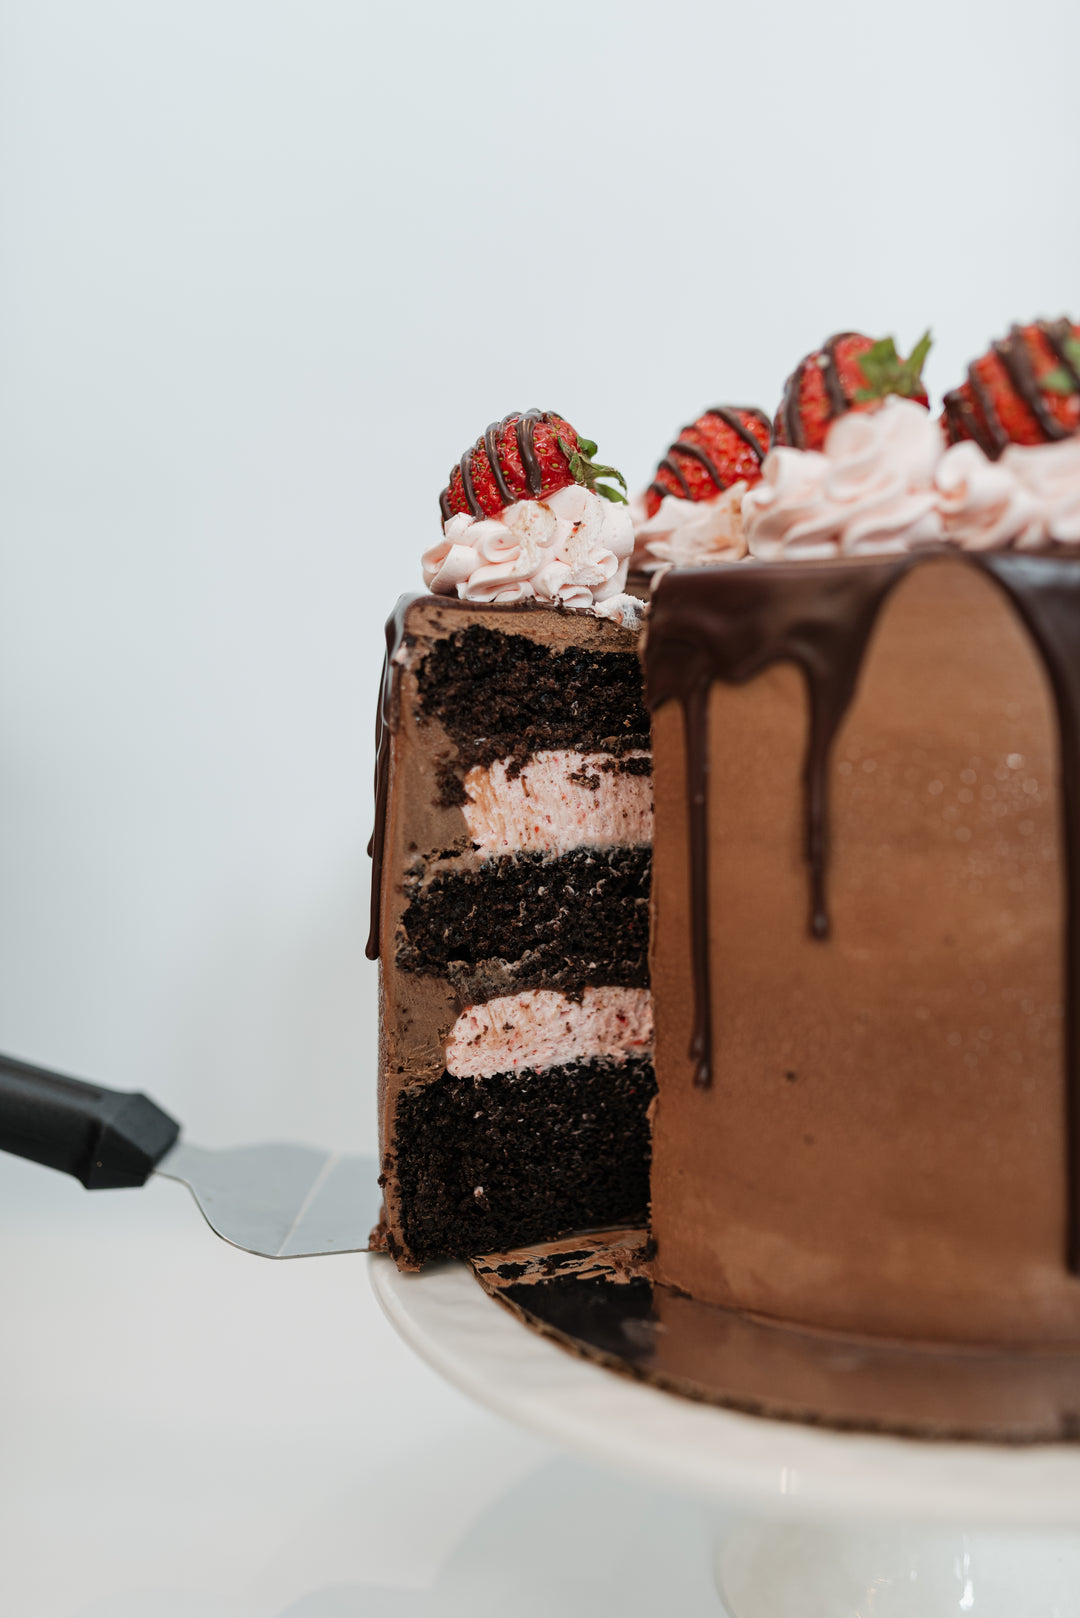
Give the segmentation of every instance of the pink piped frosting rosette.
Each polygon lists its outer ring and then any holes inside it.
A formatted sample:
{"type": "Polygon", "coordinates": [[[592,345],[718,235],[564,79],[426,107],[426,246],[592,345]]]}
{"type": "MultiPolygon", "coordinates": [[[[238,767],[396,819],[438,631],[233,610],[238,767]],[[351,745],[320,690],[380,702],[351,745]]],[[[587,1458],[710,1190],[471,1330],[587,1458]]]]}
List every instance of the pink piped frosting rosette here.
{"type": "Polygon", "coordinates": [[[742,497],[742,519],[748,554],[762,560],[886,554],[941,542],[970,550],[1018,549],[1029,550],[1080,547],[1080,437],[1036,446],[1010,446],[998,461],[990,461],[978,445],[968,440],[947,448],[938,423],[916,402],[891,395],[877,411],[845,414],[831,427],[823,453],[775,447],[764,460],[762,481],[742,497]]]}
{"type": "Polygon", "coordinates": [[[475,518],[459,512],[445,522],[443,537],[422,556],[423,578],[430,591],[478,603],[516,603],[535,600],[577,609],[592,608],[619,597],[624,588],[633,542],[633,526],[627,506],[610,502],[577,484],[560,489],[543,500],[524,500],[505,508],[497,517],[475,518]]]}

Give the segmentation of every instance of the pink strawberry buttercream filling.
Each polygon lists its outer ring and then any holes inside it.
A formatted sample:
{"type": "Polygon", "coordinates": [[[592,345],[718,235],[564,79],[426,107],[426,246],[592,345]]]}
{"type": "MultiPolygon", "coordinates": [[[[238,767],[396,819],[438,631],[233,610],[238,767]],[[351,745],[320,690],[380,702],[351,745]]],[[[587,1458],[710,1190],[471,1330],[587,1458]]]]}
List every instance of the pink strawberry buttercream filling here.
{"type": "Polygon", "coordinates": [[[508,775],[505,762],[470,769],[464,783],[468,800],[462,809],[473,841],[485,854],[532,851],[560,854],[581,846],[626,846],[652,843],[652,774],[632,773],[622,766],[650,757],[640,751],[620,760],[605,754],[584,754],[569,750],[551,750],[535,753],[517,775],[508,775]]]}
{"type": "Polygon", "coordinates": [[[631,1055],[650,1055],[653,1041],[652,999],[647,989],[616,987],[586,988],[580,1000],[572,1000],[556,990],[532,990],[491,1000],[469,1008],[458,1017],[447,1040],[445,1056],[446,1070],[458,1077],[486,1077],[500,1073],[549,1068],[600,1057],[623,1063],[631,1055]]]}

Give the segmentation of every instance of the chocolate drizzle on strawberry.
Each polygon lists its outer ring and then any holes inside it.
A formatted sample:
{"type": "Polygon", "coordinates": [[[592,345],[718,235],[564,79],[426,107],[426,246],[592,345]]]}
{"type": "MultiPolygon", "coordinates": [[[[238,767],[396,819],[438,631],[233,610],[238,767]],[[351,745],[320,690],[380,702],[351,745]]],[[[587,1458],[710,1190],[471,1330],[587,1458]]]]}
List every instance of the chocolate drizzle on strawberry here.
{"type": "MultiPolygon", "coordinates": [[[[528,490],[534,498],[540,496],[543,486],[543,470],[535,450],[535,431],[538,423],[558,420],[550,413],[532,409],[520,415],[514,411],[499,422],[489,425],[481,439],[463,454],[456,470],[460,472],[462,493],[470,515],[481,520],[486,514],[477,496],[473,479],[474,458],[481,450],[485,454],[500,498],[507,506],[519,499],[510,489],[498,451],[499,436],[515,422],[515,437],[528,490]]],[[[444,524],[454,514],[449,494],[453,476],[451,472],[451,478],[439,497],[440,510],[444,524]]]]}
{"type": "Polygon", "coordinates": [[[836,355],[836,348],[839,342],[856,334],[850,333],[840,333],[829,338],[824,346],[821,364],[823,378],[833,417],[845,414],[850,408],[853,401],[847,397],[841,382],[836,355]]]}
{"type": "Polygon", "coordinates": [[[1024,407],[1037,428],[1036,442],[1057,442],[1074,436],[1075,425],[1057,415],[1047,392],[1047,377],[1036,372],[1039,361],[1045,362],[1047,349],[1059,366],[1058,374],[1080,394],[1080,374],[1072,342],[1075,330],[1068,318],[1055,321],[1040,320],[1027,328],[1014,324],[1005,338],[994,341],[987,355],[969,365],[965,383],[946,394],[943,401],[944,423],[951,443],[972,439],[990,459],[997,459],[1015,437],[1018,442],[1033,442],[1032,438],[1017,434],[1015,418],[1012,432],[1003,416],[1013,400],[1024,407]]]}
{"type": "Polygon", "coordinates": [[[521,416],[516,424],[516,440],[529,491],[532,496],[538,498],[542,492],[543,484],[543,475],[541,466],[535,451],[535,425],[541,420],[550,419],[548,415],[533,408],[521,416]]]}
{"type": "Polygon", "coordinates": [[[495,483],[501,498],[507,506],[513,504],[515,498],[507,483],[498,451],[498,434],[505,425],[505,421],[500,423],[492,423],[484,432],[484,446],[495,483]]]}
{"type": "Polygon", "coordinates": [[[717,418],[734,431],[754,454],[760,464],[768,450],[771,440],[771,422],[765,412],[755,407],[741,407],[742,414],[751,418],[761,426],[765,439],[765,447],[744,423],[736,410],[725,406],[715,406],[706,410],[705,415],[717,418]]]}
{"type": "Polygon", "coordinates": [[[998,415],[990,390],[979,375],[974,363],[968,368],[968,379],[977,415],[985,425],[985,439],[980,445],[991,459],[996,459],[1009,442],[1008,435],[998,415]]]}
{"type": "Polygon", "coordinates": [[[815,363],[821,370],[830,412],[830,420],[847,413],[854,402],[845,392],[840,376],[836,356],[838,343],[859,336],[855,332],[839,332],[826,341],[819,356],[811,355],[805,357],[787,379],[780,410],[788,444],[797,449],[806,448],[806,434],[801,411],[801,389],[808,365],[815,363]]]}
{"type": "MultiPolygon", "coordinates": [[[[679,455],[697,461],[705,470],[719,495],[737,479],[726,478],[716,464],[714,457],[702,446],[685,436],[697,423],[683,428],[679,438],[670,446],[667,454],[659,463],[657,471],[665,471],[678,484],[682,499],[695,500],[694,492],[675,458],[679,455]]],[[[703,416],[716,418],[733,431],[752,452],[759,467],[769,449],[771,438],[771,423],[765,413],[754,407],[714,406],[703,412],[703,416]],[[761,426],[764,445],[743,420],[745,415],[761,426]]],[[[655,493],[661,500],[675,492],[657,477],[648,487],[646,493],[655,493]]]]}
{"type": "Polygon", "coordinates": [[[1070,429],[1056,419],[1049,410],[1037,380],[1024,335],[1019,326],[1013,325],[1007,338],[994,342],[993,349],[1004,368],[1016,393],[1035,418],[1047,441],[1055,441],[1072,436],[1070,429]]]}
{"type": "Polygon", "coordinates": [[[483,510],[476,496],[472,478],[472,450],[462,455],[459,465],[461,473],[463,491],[470,514],[476,518],[480,518],[484,515],[483,510]]]}
{"type": "MultiPolygon", "coordinates": [[[[686,752],[693,1016],[689,1057],[694,1085],[707,1089],[712,1084],[716,1055],[712,1024],[713,982],[710,961],[709,790],[708,696],[713,682],[742,685],[776,662],[792,662],[803,672],[808,692],[809,725],[804,762],[804,848],[809,884],[809,932],[816,941],[827,942],[830,931],[827,894],[829,768],[833,741],[855,693],[874,624],[891,591],[909,571],[943,553],[926,551],[875,563],[745,563],[736,567],[676,570],[661,581],[654,595],[644,657],[647,707],[653,712],[670,700],[682,706],[686,752]]],[[[986,573],[1008,598],[1041,659],[1055,699],[1061,764],[1066,906],[1065,1126],[1068,1190],[1063,1256],[1072,1274],[1080,1276],[1080,566],[1055,557],[961,551],[944,553],[986,573]]]]}
{"type": "Polygon", "coordinates": [[[716,488],[717,492],[723,492],[727,484],[707,451],[697,444],[686,440],[681,440],[678,444],[679,454],[693,459],[703,466],[716,488]]]}
{"type": "Polygon", "coordinates": [[[779,414],[783,424],[786,441],[794,448],[801,449],[805,448],[806,436],[801,416],[800,401],[802,383],[809,359],[803,359],[791,374],[786,381],[779,414]]]}
{"type": "MultiPolygon", "coordinates": [[[[688,500],[692,500],[692,492],[684,474],[672,458],[670,453],[660,461],[658,470],[662,469],[668,472],[678,483],[682,492],[682,497],[688,500]]],[[[661,499],[672,492],[663,484],[655,480],[649,487],[660,495],[661,499]]],[[[681,446],[672,445],[673,449],[681,446]]]]}
{"type": "MultiPolygon", "coordinates": [[[[952,390],[944,396],[943,405],[949,437],[952,442],[968,439],[974,441],[988,458],[995,459],[1004,446],[984,422],[973,401],[977,390],[985,394],[982,385],[971,367],[968,374],[969,384],[967,391],[963,387],[952,390]]],[[[985,402],[996,427],[1000,427],[987,397],[985,402]]]]}
{"type": "Polygon", "coordinates": [[[1073,335],[1073,328],[1069,319],[1061,319],[1053,322],[1041,321],[1036,323],[1038,330],[1050,348],[1061,367],[1071,379],[1077,391],[1080,392],[1080,371],[1074,362],[1067,342],[1073,335]]]}

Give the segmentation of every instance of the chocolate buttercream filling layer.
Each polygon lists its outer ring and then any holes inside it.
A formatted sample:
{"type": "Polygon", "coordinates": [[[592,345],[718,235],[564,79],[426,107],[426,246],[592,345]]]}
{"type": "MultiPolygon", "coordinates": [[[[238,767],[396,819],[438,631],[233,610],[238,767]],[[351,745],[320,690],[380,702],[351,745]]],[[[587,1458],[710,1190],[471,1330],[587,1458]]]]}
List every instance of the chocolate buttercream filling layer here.
{"type": "Polygon", "coordinates": [[[1074,1274],[1080,1274],[1080,564],[1051,557],[948,550],[892,556],[888,560],[761,564],[672,571],[657,588],[645,650],[646,698],[651,711],[672,699],[682,704],[686,734],[694,1015],[690,1053],[697,1085],[711,1085],[713,1060],[710,1000],[708,865],[708,691],[714,681],[741,685],[775,662],[792,661],[803,671],[808,691],[809,731],[804,767],[805,851],[810,891],[809,928],[814,939],[827,940],[828,780],[832,744],[853,697],[877,616],[890,592],[911,569],[946,553],[984,571],[1009,598],[1041,657],[1054,694],[1059,729],[1067,902],[1066,947],[1066,1134],[1069,1177],[1067,1263],[1074,1274]]]}
{"type": "Polygon", "coordinates": [[[401,970],[455,977],[493,961],[508,962],[516,987],[547,986],[569,990],[586,984],[643,987],[648,983],[648,911],[652,849],[640,845],[608,848],[579,848],[553,859],[531,852],[490,858],[472,868],[449,868],[429,876],[422,867],[406,882],[411,891],[402,919],[403,936],[395,959],[401,970]]]}

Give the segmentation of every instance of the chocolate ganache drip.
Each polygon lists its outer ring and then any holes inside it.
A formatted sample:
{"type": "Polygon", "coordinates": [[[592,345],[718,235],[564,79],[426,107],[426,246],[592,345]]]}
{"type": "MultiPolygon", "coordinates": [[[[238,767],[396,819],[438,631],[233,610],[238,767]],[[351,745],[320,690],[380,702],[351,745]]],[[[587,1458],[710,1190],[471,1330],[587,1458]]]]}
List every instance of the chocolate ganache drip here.
{"type": "Polygon", "coordinates": [[[708,829],[708,694],[713,681],[743,684],[775,662],[790,661],[802,668],[808,689],[809,729],[804,767],[805,849],[810,888],[809,925],[813,938],[827,940],[828,776],[832,743],[854,695],[874,625],[888,595],[911,568],[947,554],[981,570],[1007,595],[1042,659],[1054,696],[1059,731],[1067,909],[1065,978],[1066,1018],[1067,1265],[1080,1276],[1080,562],[1046,556],[929,550],[873,562],[750,564],[669,572],[654,594],[644,656],[647,704],[652,712],[671,699],[683,705],[686,743],[694,1020],[690,1051],[695,1085],[710,1086],[713,1061],[710,999],[708,829]]]}
{"type": "Polygon", "coordinates": [[[375,739],[374,827],[366,850],[372,859],[369,934],[365,952],[368,959],[378,960],[380,949],[380,908],[385,847],[391,740],[392,735],[391,708],[393,689],[394,658],[404,639],[405,614],[409,605],[419,597],[413,593],[401,596],[385,625],[385,651],[376,716],[375,739]]]}
{"type": "Polygon", "coordinates": [[[691,1047],[695,1084],[706,1088],[712,1081],[709,950],[707,713],[709,689],[714,680],[741,685],[774,662],[791,661],[801,667],[807,683],[810,723],[805,764],[805,853],[810,879],[809,927],[814,938],[825,939],[830,931],[826,895],[827,815],[827,773],[832,742],[854,694],[864,651],[882,601],[913,559],[905,556],[882,563],[857,563],[837,568],[814,562],[779,565],[749,562],[728,567],[676,570],[664,577],[654,594],[645,655],[647,705],[652,711],[673,698],[683,705],[687,756],[694,1019],[691,1047]]]}

